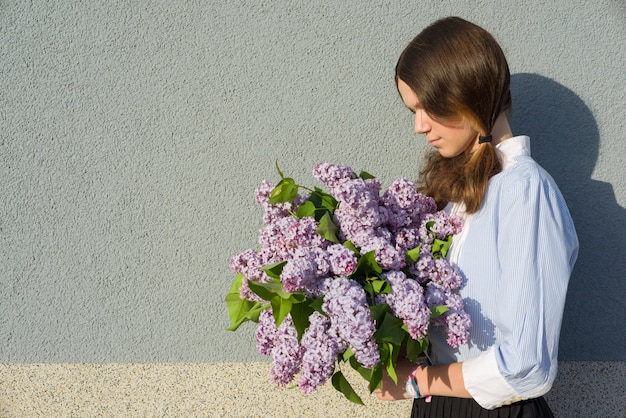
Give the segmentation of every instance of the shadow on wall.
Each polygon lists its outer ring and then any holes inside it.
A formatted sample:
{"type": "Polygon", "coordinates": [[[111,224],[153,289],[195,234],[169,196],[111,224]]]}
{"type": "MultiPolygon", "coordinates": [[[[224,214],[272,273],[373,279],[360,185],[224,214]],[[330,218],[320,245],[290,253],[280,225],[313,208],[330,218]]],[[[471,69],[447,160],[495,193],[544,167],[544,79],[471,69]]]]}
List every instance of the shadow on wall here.
{"type": "MultiPolygon", "coordinates": [[[[598,156],[600,139],[597,125],[590,110],[576,94],[553,80],[534,74],[514,74],[512,78],[513,113],[512,126],[514,133],[530,135],[533,156],[554,178],[563,193],[575,223],[580,243],[580,252],[569,286],[560,342],[560,359],[578,361],[626,361],[626,333],[622,330],[626,320],[626,306],[623,302],[626,287],[626,210],[617,203],[612,185],[591,178],[598,156]]],[[[617,172],[621,172],[623,167],[615,167],[617,172]]]]}

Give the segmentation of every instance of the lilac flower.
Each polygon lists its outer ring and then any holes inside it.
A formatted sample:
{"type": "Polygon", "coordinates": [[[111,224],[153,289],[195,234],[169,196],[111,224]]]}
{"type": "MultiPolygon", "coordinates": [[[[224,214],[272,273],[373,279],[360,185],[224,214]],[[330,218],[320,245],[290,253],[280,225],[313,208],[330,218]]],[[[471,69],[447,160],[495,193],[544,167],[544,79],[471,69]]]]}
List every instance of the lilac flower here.
{"type": "Polygon", "coordinates": [[[334,217],[334,222],[340,230],[339,236],[342,241],[348,240],[358,247],[362,246],[366,242],[373,236],[375,236],[375,230],[373,224],[377,222],[369,220],[374,216],[374,212],[360,213],[350,210],[349,206],[344,207],[340,206],[335,212],[334,217]]]}
{"type": "Polygon", "coordinates": [[[289,314],[283,321],[277,329],[274,318],[271,310],[265,310],[260,315],[256,333],[257,341],[257,348],[260,354],[267,355],[271,355],[273,361],[270,370],[271,381],[280,386],[285,386],[291,382],[300,369],[302,358],[303,348],[298,344],[297,333],[289,314]]]}
{"type": "Polygon", "coordinates": [[[273,364],[270,368],[270,376],[272,381],[279,386],[283,387],[289,384],[300,370],[302,353],[303,349],[298,343],[297,336],[290,333],[282,333],[279,342],[272,351],[271,355],[273,360],[273,364]]]}
{"type": "Polygon", "coordinates": [[[312,286],[314,281],[318,278],[326,276],[330,268],[327,258],[328,254],[319,248],[298,247],[294,252],[292,257],[284,267],[280,276],[285,290],[289,292],[295,292],[303,289],[312,286]]]}
{"type": "Polygon", "coordinates": [[[446,288],[445,295],[445,305],[453,312],[460,312],[464,310],[464,303],[462,298],[459,294],[447,289],[446,288]]]}
{"type": "Polygon", "coordinates": [[[294,257],[284,266],[280,277],[284,287],[287,292],[295,292],[301,290],[312,283],[316,277],[315,273],[317,269],[314,259],[310,257],[303,256],[301,257],[294,257]]]}
{"type": "Polygon", "coordinates": [[[329,256],[328,260],[330,264],[330,268],[333,274],[339,276],[348,276],[353,272],[357,264],[357,259],[353,251],[341,244],[335,244],[328,247],[327,249],[329,256]]]}
{"type": "Polygon", "coordinates": [[[302,336],[301,345],[304,351],[302,358],[302,365],[299,384],[298,385],[303,393],[308,394],[312,392],[327,381],[333,373],[338,354],[345,350],[345,345],[341,345],[341,339],[330,328],[330,319],[315,311],[309,318],[310,322],[309,327],[302,336]]]}
{"type": "Polygon", "coordinates": [[[253,249],[248,249],[241,253],[237,254],[231,258],[229,265],[230,269],[235,273],[243,275],[242,284],[239,290],[240,298],[243,299],[253,301],[264,301],[249,289],[248,281],[253,281],[262,283],[266,283],[272,280],[270,279],[260,267],[262,266],[260,256],[253,249]]]}
{"type": "Polygon", "coordinates": [[[308,199],[308,195],[305,194],[296,196],[293,201],[270,204],[269,201],[271,196],[271,192],[275,185],[265,179],[255,191],[255,201],[264,208],[263,221],[268,224],[280,218],[291,216],[291,213],[296,212],[299,206],[308,199]]]}
{"type": "Polygon", "coordinates": [[[405,259],[404,254],[400,252],[388,241],[380,237],[372,237],[368,242],[361,246],[361,255],[371,251],[375,251],[375,259],[380,266],[385,269],[398,270],[405,266],[405,259]]]}
{"type": "Polygon", "coordinates": [[[319,180],[332,189],[339,183],[345,180],[356,178],[356,175],[350,167],[327,163],[319,163],[314,168],[313,173],[313,177],[319,180]]]}
{"type": "Polygon", "coordinates": [[[328,315],[331,321],[331,326],[346,343],[354,353],[357,360],[367,368],[373,368],[381,359],[373,336],[375,332],[375,326],[370,313],[365,292],[361,286],[356,282],[343,277],[328,279],[325,282],[326,287],[324,301],[322,308],[328,315]]]}
{"type": "Polygon", "coordinates": [[[430,318],[430,311],[424,300],[423,291],[422,287],[414,280],[410,279],[403,273],[399,271],[389,271],[382,276],[390,284],[391,292],[382,297],[391,308],[394,315],[403,321],[407,328],[410,336],[414,339],[424,338],[426,336],[430,318]]]}
{"type": "Polygon", "coordinates": [[[324,249],[330,243],[316,232],[318,224],[313,217],[304,217],[300,219],[291,217],[277,219],[264,227],[259,234],[259,242],[263,248],[265,248],[271,258],[282,261],[292,258],[295,250],[301,247],[314,248],[316,247],[324,249]]]}
{"type": "Polygon", "coordinates": [[[469,337],[469,329],[472,325],[470,317],[464,310],[464,304],[460,295],[438,283],[432,282],[428,282],[426,290],[426,302],[429,307],[446,306],[449,310],[442,315],[432,320],[433,325],[438,326],[444,326],[447,330],[448,336],[447,343],[455,349],[461,344],[466,344],[469,337]]]}
{"type": "Polygon", "coordinates": [[[426,284],[425,296],[425,300],[428,307],[435,307],[445,305],[446,297],[446,290],[441,285],[434,282],[430,282],[426,284]]]}
{"type": "Polygon", "coordinates": [[[256,277],[260,276],[259,261],[259,256],[256,251],[249,249],[237,254],[230,259],[229,267],[234,273],[241,274],[251,277],[256,277]]]}
{"type": "Polygon", "coordinates": [[[383,201],[389,208],[390,206],[406,209],[413,208],[420,203],[417,199],[417,192],[414,184],[405,178],[401,177],[393,181],[383,196],[383,201]]]}
{"type": "Polygon", "coordinates": [[[265,310],[261,312],[256,330],[256,337],[257,345],[256,345],[258,352],[262,355],[271,355],[271,350],[275,347],[277,338],[277,329],[273,315],[271,310],[265,310]]]}
{"type": "Polygon", "coordinates": [[[417,281],[421,284],[425,284],[434,277],[436,277],[436,271],[435,260],[429,250],[429,247],[423,244],[422,245],[418,261],[414,263],[409,266],[409,272],[414,275],[417,281]]]}
{"type": "Polygon", "coordinates": [[[415,227],[408,227],[404,228],[400,228],[397,232],[395,238],[395,244],[396,248],[399,252],[403,254],[407,251],[411,249],[415,248],[420,245],[419,229],[415,227]]]}
{"type": "Polygon", "coordinates": [[[401,177],[393,182],[383,195],[381,199],[384,206],[388,208],[389,212],[389,225],[394,229],[419,225],[424,215],[434,212],[436,209],[436,205],[433,199],[420,194],[416,190],[415,184],[405,178],[401,177]]]}
{"type": "Polygon", "coordinates": [[[463,222],[461,218],[457,216],[449,216],[445,211],[441,211],[434,213],[426,214],[423,218],[420,228],[421,239],[425,242],[432,243],[435,237],[440,239],[444,239],[448,236],[457,234],[461,231],[463,222]],[[432,221],[433,223],[429,232],[427,229],[426,224],[432,221]]]}
{"type": "Polygon", "coordinates": [[[469,315],[463,311],[453,312],[446,316],[446,320],[448,332],[448,336],[447,341],[450,346],[457,349],[459,345],[468,343],[469,335],[469,331],[468,331],[472,324],[469,315]]]}
{"type": "Polygon", "coordinates": [[[462,283],[462,278],[459,271],[458,267],[451,265],[446,259],[442,258],[434,261],[438,276],[436,281],[440,283],[447,289],[457,289],[461,287],[462,283]]]}

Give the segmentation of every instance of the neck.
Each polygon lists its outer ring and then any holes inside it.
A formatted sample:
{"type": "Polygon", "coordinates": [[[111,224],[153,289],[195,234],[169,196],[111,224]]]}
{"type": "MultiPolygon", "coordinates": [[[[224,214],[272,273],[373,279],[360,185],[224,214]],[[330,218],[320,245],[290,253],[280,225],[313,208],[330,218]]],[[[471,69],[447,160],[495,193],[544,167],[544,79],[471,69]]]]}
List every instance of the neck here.
{"type": "Polygon", "coordinates": [[[505,140],[509,139],[513,137],[509,122],[505,112],[502,112],[498,117],[492,129],[492,143],[494,147],[501,142],[505,140]]]}

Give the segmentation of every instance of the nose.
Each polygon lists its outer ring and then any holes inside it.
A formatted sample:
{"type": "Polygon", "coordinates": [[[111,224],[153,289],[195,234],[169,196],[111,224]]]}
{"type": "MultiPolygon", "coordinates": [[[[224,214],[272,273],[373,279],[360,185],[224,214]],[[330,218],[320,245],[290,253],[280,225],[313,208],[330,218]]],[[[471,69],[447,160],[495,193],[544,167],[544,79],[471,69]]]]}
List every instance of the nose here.
{"type": "Polygon", "coordinates": [[[420,134],[424,134],[428,132],[431,128],[429,118],[425,111],[422,109],[417,109],[415,113],[415,124],[414,129],[416,133],[420,134]]]}

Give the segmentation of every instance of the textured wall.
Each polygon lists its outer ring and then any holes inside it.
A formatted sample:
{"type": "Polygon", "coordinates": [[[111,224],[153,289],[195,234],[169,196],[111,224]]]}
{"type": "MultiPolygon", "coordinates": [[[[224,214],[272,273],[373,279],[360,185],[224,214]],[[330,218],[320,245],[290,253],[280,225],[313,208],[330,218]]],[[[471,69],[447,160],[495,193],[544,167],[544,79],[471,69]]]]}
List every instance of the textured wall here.
{"type": "Polygon", "coordinates": [[[302,183],[311,183],[310,171],[317,161],[332,161],[367,170],[387,182],[399,175],[413,177],[427,144],[413,133],[410,116],[398,98],[392,79],[395,60],[407,42],[424,26],[439,17],[456,14],[484,26],[502,43],[514,76],[515,132],[531,134],[535,156],[554,176],[564,192],[579,231],[582,251],[571,282],[563,327],[561,359],[573,361],[625,361],[626,332],[614,325],[626,323],[626,197],[624,129],[626,68],[626,6],[623,0],[542,2],[464,1],[250,1],[36,1],[0,1],[0,318],[0,362],[210,362],[263,360],[254,350],[250,326],[235,334],[224,331],[228,321],[223,299],[232,278],[226,264],[233,254],[255,245],[261,215],[253,200],[253,190],[263,178],[277,180],[273,162],[302,183]]]}

